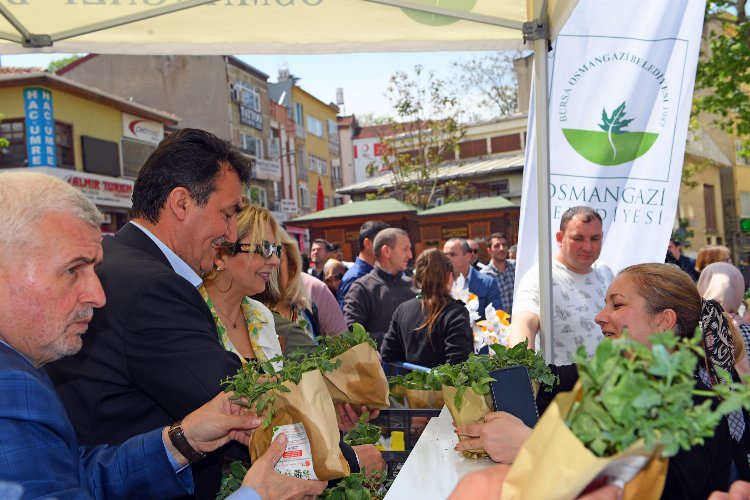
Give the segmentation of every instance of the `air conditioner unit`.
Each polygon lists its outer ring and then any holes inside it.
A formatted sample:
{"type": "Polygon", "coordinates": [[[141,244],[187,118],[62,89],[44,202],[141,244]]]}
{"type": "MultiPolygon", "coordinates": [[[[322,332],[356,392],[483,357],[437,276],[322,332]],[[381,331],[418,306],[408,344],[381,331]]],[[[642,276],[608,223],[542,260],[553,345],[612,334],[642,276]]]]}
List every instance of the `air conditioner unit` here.
{"type": "Polygon", "coordinates": [[[230,84],[230,98],[232,102],[236,102],[241,103],[243,102],[243,94],[242,89],[237,86],[233,84],[230,84]]]}

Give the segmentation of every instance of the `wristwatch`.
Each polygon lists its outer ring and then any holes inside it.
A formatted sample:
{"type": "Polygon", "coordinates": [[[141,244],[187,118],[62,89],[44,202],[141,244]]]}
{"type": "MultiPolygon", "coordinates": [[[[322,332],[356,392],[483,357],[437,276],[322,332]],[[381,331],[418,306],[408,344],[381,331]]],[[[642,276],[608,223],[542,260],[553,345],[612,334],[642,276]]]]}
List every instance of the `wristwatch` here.
{"type": "Polygon", "coordinates": [[[206,457],[205,453],[195,450],[189,443],[185,435],[181,426],[181,420],[171,424],[168,430],[168,435],[173,446],[187,459],[190,464],[197,462],[206,457]]]}

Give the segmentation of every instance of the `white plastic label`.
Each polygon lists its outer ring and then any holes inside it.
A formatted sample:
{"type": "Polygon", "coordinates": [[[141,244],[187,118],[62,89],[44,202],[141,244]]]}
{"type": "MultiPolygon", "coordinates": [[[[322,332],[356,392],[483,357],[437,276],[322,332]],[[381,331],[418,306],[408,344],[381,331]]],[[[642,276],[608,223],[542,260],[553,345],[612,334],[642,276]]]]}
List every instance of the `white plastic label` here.
{"type": "Polygon", "coordinates": [[[310,442],[308,438],[303,423],[298,423],[273,427],[273,440],[280,432],[286,434],[288,441],[286,449],[280,460],[275,467],[276,471],[282,474],[303,479],[317,480],[318,479],[314,472],[310,442]]]}

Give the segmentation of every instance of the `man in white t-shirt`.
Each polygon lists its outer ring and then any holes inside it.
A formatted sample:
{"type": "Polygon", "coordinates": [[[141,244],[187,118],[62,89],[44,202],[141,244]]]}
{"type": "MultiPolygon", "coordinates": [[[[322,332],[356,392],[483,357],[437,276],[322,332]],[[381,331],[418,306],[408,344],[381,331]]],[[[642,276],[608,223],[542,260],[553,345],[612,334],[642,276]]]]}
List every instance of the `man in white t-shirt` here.
{"type": "MultiPolygon", "coordinates": [[[[613,278],[613,273],[606,265],[594,263],[600,256],[603,237],[601,216],[592,208],[583,206],[569,208],[563,215],[556,238],[560,250],[552,261],[552,273],[554,358],[553,364],[570,364],[579,345],[584,345],[589,354],[593,353],[597,345],[603,338],[601,331],[594,321],[594,317],[604,305],[605,293],[613,278]]],[[[522,277],[515,295],[509,344],[513,345],[528,339],[531,346],[535,345],[536,336],[540,328],[540,300],[538,263],[522,277]]]]}

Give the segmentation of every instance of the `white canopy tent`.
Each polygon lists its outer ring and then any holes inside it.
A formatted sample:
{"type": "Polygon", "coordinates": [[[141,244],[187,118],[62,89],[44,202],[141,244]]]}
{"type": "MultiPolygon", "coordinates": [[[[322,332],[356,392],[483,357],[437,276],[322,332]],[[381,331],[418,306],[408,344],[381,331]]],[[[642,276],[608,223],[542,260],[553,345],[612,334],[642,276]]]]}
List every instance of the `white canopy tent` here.
{"type": "Polygon", "coordinates": [[[547,56],[548,44],[557,34],[578,0],[443,0],[438,8],[435,0],[38,0],[0,0],[0,54],[40,52],[146,54],[305,54],[410,51],[521,50],[527,39],[533,43],[534,57],[535,120],[538,132],[536,140],[539,242],[542,347],[549,362],[552,354],[551,329],[551,260],[550,235],[547,56]]]}

